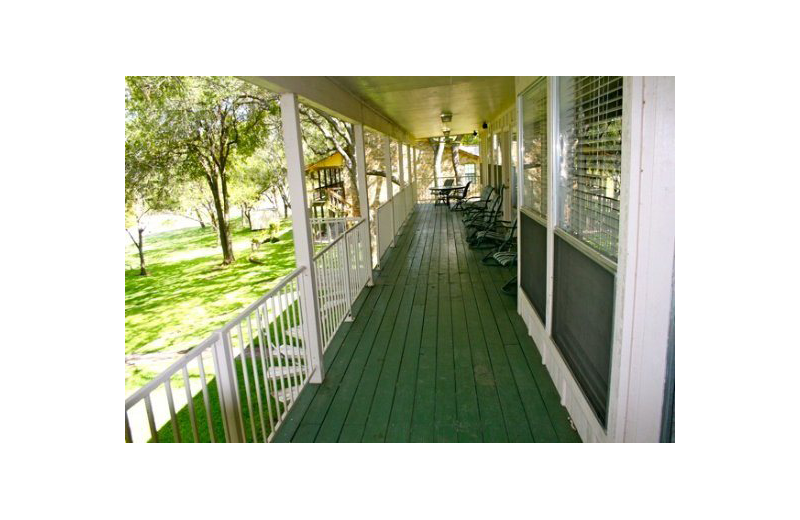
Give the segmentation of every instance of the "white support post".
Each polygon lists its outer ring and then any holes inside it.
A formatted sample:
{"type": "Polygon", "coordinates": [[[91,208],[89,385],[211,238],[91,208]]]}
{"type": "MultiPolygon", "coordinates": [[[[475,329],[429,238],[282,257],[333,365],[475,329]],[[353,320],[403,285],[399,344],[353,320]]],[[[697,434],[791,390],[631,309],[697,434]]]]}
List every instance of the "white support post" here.
{"type": "Polygon", "coordinates": [[[512,201],[513,195],[511,191],[514,185],[511,178],[512,167],[513,165],[511,158],[512,140],[513,131],[510,128],[502,133],[502,142],[503,174],[503,182],[506,187],[505,193],[507,194],[503,202],[503,213],[506,220],[511,220],[512,212],[512,201]]]}
{"type": "Polygon", "coordinates": [[[621,178],[619,256],[615,305],[615,320],[609,405],[608,440],[619,442],[658,442],[660,438],[672,305],[675,232],[675,187],[674,114],[675,106],[674,77],[648,77],[624,77],[622,171],[621,178]]]}
{"type": "MultiPolygon", "coordinates": [[[[390,138],[384,134],[383,138],[384,142],[385,168],[386,182],[385,184],[387,201],[392,200],[393,196],[392,173],[391,142],[390,138]]],[[[394,207],[390,213],[391,223],[391,229],[395,230],[394,213],[394,207]]],[[[393,236],[389,247],[394,247],[395,243],[393,236]]]]}
{"type": "Polygon", "coordinates": [[[416,205],[417,198],[416,173],[416,154],[417,150],[414,146],[410,146],[409,150],[410,156],[410,181],[413,187],[411,195],[412,199],[412,205],[416,205]]]}
{"type": "MultiPolygon", "coordinates": [[[[547,185],[547,234],[546,239],[547,243],[546,290],[546,320],[545,327],[547,336],[552,338],[553,293],[554,281],[554,234],[557,218],[558,198],[555,173],[558,169],[558,160],[557,139],[559,123],[558,118],[558,77],[547,77],[547,162],[548,166],[547,185]]],[[[546,362],[545,355],[542,362],[546,362]]]]}
{"type": "MultiPolygon", "coordinates": [[[[517,224],[517,230],[521,225],[521,210],[524,202],[524,163],[523,158],[524,154],[523,131],[524,133],[523,116],[523,99],[520,93],[516,99],[517,129],[517,191],[517,208],[516,212],[517,224]]],[[[521,294],[522,263],[517,261],[517,294],[521,294]]],[[[521,233],[517,232],[517,251],[522,251],[521,233]]],[[[520,313],[519,300],[518,301],[517,312],[520,313]]]]}
{"type": "Polygon", "coordinates": [[[217,331],[217,338],[213,345],[217,385],[221,400],[221,405],[224,424],[228,442],[233,443],[247,442],[242,427],[242,421],[235,365],[231,349],[228,330],[217,331]]]}
{"type": "Polygon", "coordinates": [[[403,149],[405,145],[401,142],[398,142],[398,154],[399,176],[399,181],[402,190],[406,184],[404,166],[404,158],[403,149]]]}
{"type": "Polygon", "coordinates": [[[305,169],[303,155],[297,96],[293,93],[283,93],[280,98],[284,144],[287,167],[290,199],[292,210],[292,220],[296,263],[298,267],[305,266],[303,273],[304,282],[301,300],[304,304],[304,317],[308,324],[310,345],[304,345],[310,353],[314,371],[310,379],[310,383],[321,383],[324,378],[323,347],[321,330],[318,318],[317,282],[313,261],[312,232],[308,214],[308,208],[305,181],[305,169]]]}
{"type": "Polygon", "coordinates": [[[367,286],[370,287],[374,286],[372,267],[372,246],[370,228],[370,213],[368,195],[368,187],[366,173],[366,164],[363,125],[360,123],[354,123],[355,142],[357,187],[359,196],[360,212],[367,230],[367,239],[363,244],[365,249],[364,254],[368,262],[368,277],[367,286]]]}

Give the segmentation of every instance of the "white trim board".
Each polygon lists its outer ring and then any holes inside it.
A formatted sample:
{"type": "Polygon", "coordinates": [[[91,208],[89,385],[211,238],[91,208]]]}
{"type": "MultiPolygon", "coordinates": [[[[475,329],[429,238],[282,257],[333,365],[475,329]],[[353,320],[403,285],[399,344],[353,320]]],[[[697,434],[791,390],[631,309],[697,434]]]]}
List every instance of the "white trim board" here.
{"type": "Polygon", "coordinates": [[[523,290],[518,290],[518,311],[527,327],[528,333],[535,343],[550,376],[561,398],[561,404],[566,408],[579,435],[584,442],[609,442],[607,434],[595,415],[578,384],[551,338],[547,335],[545,328],[523,290]]]}

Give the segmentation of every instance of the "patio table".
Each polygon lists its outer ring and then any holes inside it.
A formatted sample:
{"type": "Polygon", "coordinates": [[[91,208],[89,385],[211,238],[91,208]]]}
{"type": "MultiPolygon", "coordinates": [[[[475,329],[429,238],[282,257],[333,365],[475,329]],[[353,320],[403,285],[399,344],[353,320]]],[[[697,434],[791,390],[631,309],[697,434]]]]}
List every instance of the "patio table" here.
{"type": "Polygon", "coordinates": [[[434,195],[444,195],[447,206],[450,207],[450,196],[453,191],[458,190],[462,190],[467,186],[461,185],[452,185],[454,186],[440,187],[432,187],[428,190],[434,195]]]}

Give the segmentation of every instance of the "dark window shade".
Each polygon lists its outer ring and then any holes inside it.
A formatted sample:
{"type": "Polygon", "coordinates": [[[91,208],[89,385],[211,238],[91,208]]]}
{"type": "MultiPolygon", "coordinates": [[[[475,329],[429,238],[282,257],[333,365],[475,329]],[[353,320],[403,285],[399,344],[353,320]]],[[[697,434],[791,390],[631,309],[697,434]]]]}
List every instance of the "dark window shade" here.
{"type": "Polygon", "coordinates": [[[610,364],[612,343],[615,283],[615,276],[560,237],[556,235],[554,254],[553,325],[552,335],[557,346],[602,424],[606,426],[610,373],[610,364]]]}
{"type": "Polygon", "coordinates": [[[543,324],[546,319],[546,288],[547,266],[547,232],[546,227],[524,213],[521,213],[520,226],[520,281],[522,289],[532,304],[543,324]]]}

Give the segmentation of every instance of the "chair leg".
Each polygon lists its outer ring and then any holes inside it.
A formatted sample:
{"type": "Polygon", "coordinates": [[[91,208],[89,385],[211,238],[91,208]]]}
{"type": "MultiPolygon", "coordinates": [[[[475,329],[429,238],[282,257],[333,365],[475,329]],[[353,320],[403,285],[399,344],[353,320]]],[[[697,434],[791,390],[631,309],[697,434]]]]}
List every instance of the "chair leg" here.
{"type": "Polygon", "coordinates": [[[514,276],[505,284],[501,287],[501,291],[505,294],[510,295],[516,295],[517,291],[517,276],[514,276]]]}

